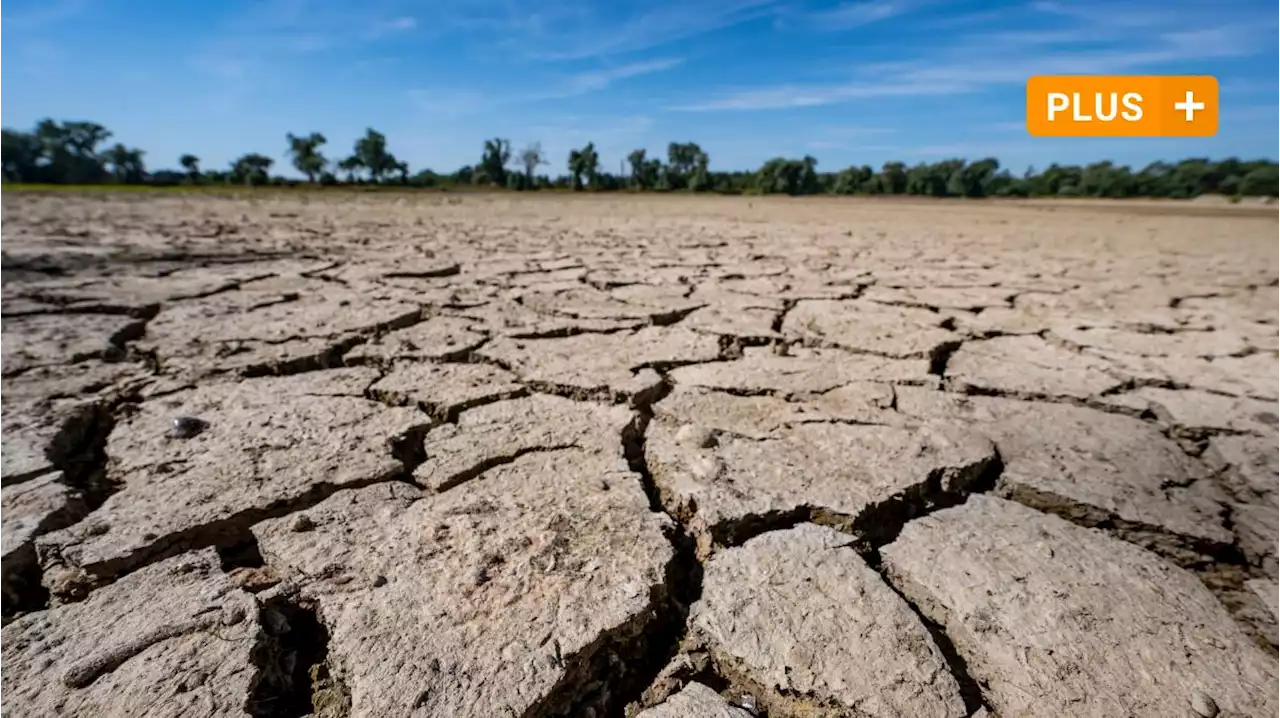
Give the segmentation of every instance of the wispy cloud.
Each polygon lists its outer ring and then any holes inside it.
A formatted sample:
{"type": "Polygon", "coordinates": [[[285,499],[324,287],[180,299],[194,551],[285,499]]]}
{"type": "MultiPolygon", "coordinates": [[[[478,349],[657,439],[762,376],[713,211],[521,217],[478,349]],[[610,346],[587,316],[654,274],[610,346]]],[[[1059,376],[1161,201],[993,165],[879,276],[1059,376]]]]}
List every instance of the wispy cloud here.
{"type": "Polygon", "coordinates": [[[1007,8],[999,10],[986,10],[970,12],[954,15],[925,19],[920,23],[920,27],[931,30],[950,29],[976,26],[995,22],[1007,17],[1010,12],[1007,8]]]}
{"type": "Polygon", "coordinates": [[[996,132],[1026,132],[1026,122],[1016,121],[1018,122],[1000,122],[991,124],[987,129],[996,132]]]}
{"type": "Polygon", "coordinates": [[[848,142],[821,139],[819,140],[812,140],[806,143],[806,149],[817,151],[830,150],[855,150],[869,152],[891,151],[897,149],[897,145],[875,144],[867,144],[848,142]]]}
{"type": "Polygon", "coordinates": [[[40,38],[28,38],[17,44],[11,44],[6,52],[9,62],[5,74],[20,75],[29,78],[43,78],[46,82],[53,76],[64,72],[68,69],[63,47],[56,43],[40,38]]]}
{"type": "Polygon", "coordinates": [[[584,94],[605,89],[617,81],[641,76],[673,69],[683,63],[683,58],[665,58],[627,64],[605,69],[580,73],[569,77],[563,90],[552,94],[551,97],[557,98],[584,94]]]}
{"type": "MultiPolygon", "coordinates": [[[[788,84],[726,90],[719,97],[670,107],[676,111],[693,112],[762,110],[824,106],[871,98],[956,95],[982,91],[992,86],[1020,84],[1032,75],[1109,74],[1141,70],[1169,63],[1251,56],[1274,40],[1274,30],[1266,24],[1240,22],[1194,27],[1168,25],[1170,17],[1163,15],[1165,25],[1145,34],[1145,42],[1133,42],[1132,35],[1075,26],[1032,30],[1019,30],[961,35],[916,58],[860,65],[847,81],[821,84],[788,84]]],[[[1041,1],[1040,10],[1075,17],[1084,13],[1077,7],[1059,12],[1057,5],[1041,1]]]]}
{"type": "Polygon", "coordinates": [[[1160,7],[1142,6],[1124,2],[1059,2],[1055,0],[1040,0],[1029,5],[1032,9],[1045,14],[1056,15],[1081,21],[1090,25],[1117,27],[1151,27],[1167,23],[1178,15],[1183,9],[1170,6],[1160,7]]]}
{"type": "Polygon", "coordinates": [[[395,31],[400,31],[411,30],[417,27],[418,23],[417,19],[411,16],[399,16],[383,23],[386,28],[395,31]]]}
{"type": "Polygon", "coordinates": [[[927,0],[858,0],[850,2],[845,2],[833,8],[787,16],[779,19],[778,27],[795,27],[826,32],[846,31],[889,19],[907,13],[927,4],[927,0]]]}
{"type": "Polygon", "coordinates": [[[419,22],[414,15],[387,13],[385,7],[346,6],[312,0],[261,0],[225,17],[204,40],[194,43],[185,64],[207,80],[208,104],[222,111],[232,111],[255,94],[262,95],[271,84],[286,84],[290,73],[303,66],[297,61],[326,53],[347,52],[351,60],[342,70],[348,76],[359,72],[367,58],[359,54],[377,43],[415,32],[419,22]]]}
{"type": "Polygon", "coordinates": [[[898,129],[891,127],[855,125],[829,125],[818,128],[821,133],[827,136],[846,138],[873,136],[880,136],[897,133],[898,129]]]}
{"type": "Polygon", "coordinates": [[[867,150],[881,150],[889,146],[882,143],[874,143],[868,146],[868,141],[881,140],[898,132],[896,127],[872,127],[872,125],[854,124],[829,124],[814,129],[811,140],[805,143],[805,147],[809,150],[867,150]]]}
{"type": "Polygon", "coordinates": [[[646,115],[617,116],[567,115],[550,118],[546,121],[531,125],[527,131],[535,137],[555,136],[555,138],[576,141],[610,142],[619,139],[628,139],[648,131],[654,126],[653,118],[646,115]]]}
{"type": "Polygon", "coordinates": [[[578,4],[570,8],[540,5],[536,11],[524,14],[508,12],[500,17],[459,17],[453,21],[461,26],[499,28],[510,36],[506,44],[529,58],[546,61],[571,61],[613,56],[649,50],[777,14],[783,6],[779,0],[655,0],[639,4],[637,12],[628,12],[625,3],[578,4]]]}
{"type": "Polygon", "coordinates": [[[1221,110],[1221,117],[1223,122],[1267,121],[1272,123],[1276,122],[1280,112],[1275,104],[1266,105],[1224,105],[1221,110]]]}
{"type": "Polygon", "coordinates": [[[434,89],[416,89],[408,91],[409,97],[420,109],[436,114],[463,115],[503,107],[555,100],[562,100],[602,91],[621,81],[673,69],[684,63],[682,58],[660,58],[570,74],[550,83],[546,89],[530,92],[483,92],[472,90],[434,89]]]}
{"type": "Polygon", "coordinates": [[[445,88],[429,89],[419,88],[406,91],[406,95],[412,104],[421,111],[432,115],[446,117],[458,117],[472,114],[491,109],[500,101],[495,94],[475,91],[445,88]]]}
{"type": "Polygon", "coordinates": [[[966,89],[951,83],[941,82],[909,82],[862,82],[828,85],[786,85],[731,93],[723,97],[703,102],[671,106],[670,110],[684,112],[733,111],[815,107],[845,102],[853,100],[899,96],[944,95],[962,92],[966,89]]]}
{"type": "MultiPolygon", "coordinates": [[[[418,19],[411,15],[384,14],[377,9],[344,7],[308,0],[266,0],[250,5],[248,10],[231,16],[210,38],[198,45],[193,55],[197,67],[215,67],[221,63],[209,57],[233,58],[244,65],[268,63],[274,58],[312,54],[346,48],[354,48],[417,30],[418,19]]],[[[215,76],[227,73],[215,71],[215,76]]]]}
{"type": "Polygon", "coordinates": [[[1025,145],[1006,142],[959,142],[954,143],[931,145],[926,145],[914,147],[909,151],[911,155],[922,158],[939,158],[972,157],[994,154],[998,154],[1001,149],[1007,150],[1012,147],[1021,150],[1025,149],[1025,145]]]}
{"type": "MultiPolygon", "coordinates": [[[[76,17],[84,11],[88,4],[87,0],[53,0],[35,3],[17,3],[25,8],[15,12],[5,12],[1,18],[4,31],[15,30],[26,32],[57,24],[76,17]]],[[[11,2],[6,5],[7,10],[11,10],[15,3],[11,2]]]]}
{"type": "Polygon", "coordinates": [[[1277,82],[1248,79],[1232,78],[1221,80],[1220,91],[1223,96],[1235,96],[1255,94],[1275,95],[1277,91],[1277,82]]]}
{"type": "Polygon", "coordinates": [[[365,42],[386,38],[393,35],[408,33],[414,31],[420,26],[417,17],[408,15],[394,16],[396,17],[374,19],[369,21],[367,29],[360,33],[360,39],[365,42]]]}

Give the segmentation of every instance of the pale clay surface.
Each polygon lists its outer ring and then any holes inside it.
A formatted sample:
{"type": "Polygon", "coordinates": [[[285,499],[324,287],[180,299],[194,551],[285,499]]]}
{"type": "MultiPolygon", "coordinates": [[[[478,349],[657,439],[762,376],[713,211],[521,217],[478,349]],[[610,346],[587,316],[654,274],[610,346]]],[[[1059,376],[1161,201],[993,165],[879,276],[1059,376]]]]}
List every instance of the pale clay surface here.
{"type": "Polygon", "coordinates": [[[701,600],[693,606],[690,621],[695,635],[705,640],[722,672],[743,675],[757,684],[779,687],[786,694],[805,696],[839,710],[858,710],[871,715],[947,718],[967,715],[959,689],[942,656],[917,616],[850,547],[847,534],[812,524],[802,524],[792,529],[767,533],[713,557],[707,565],[701,600]]]}
{"type": "Polygon", "coordinates": [[[221,569],[215,552],[207,549],[156,563],[94,593],[86,601],[23,616],[4,627],[3,670],[4,713],[8,716],[92,715],[123,718],[135,716],[178,717],[243,714],[257,672],[251,656],[260,630],[255,597],[233,587],[221,569]]]}
{"type": "Polygon", "coordinates": [[[647,709],[638,714],[636,718],[753,718],[751,713],[731,704],[713,690],[700,683],[692,682],[660,705],[647,709]]]}
{"type": "Polygon", "coordinates": [[[524,456],[438,497],[421,499],[401,483],[340,493],[306,513],[316,526],[308,532],[294,532],[287,517],[269,521],[254,529],[266,558],[292,578],[295,572],[303,594],[315,597],[330,631],[329,655],[336,673],[352,689],[354,715],[402,715],[414,710],[425,715],[477,716],[524,715],[538,704],[553,702],[556,685],[607,648],[593,645],[602,635],[618,633],[628,638],[662,594],[664,570],[671,557],[661,515],[650,512],[636,477],[619,469],[609,453],[567,449],[524,456]]]}
{"type": "Polygon", "coordinates": [[[985,696],[1000,715],[1184,715],[1196,691],[1207,693],[1227,715],[1270,715],[1280,708],[1275,697],[1276,661],[1247,643],[1223,608],[1193,576],[1136,547],[1002,499],[976,495],[963,506],[944,510],[908,525],[897,540],[881,550],[890,581],[930,619],[945,627],[975,678],[986,684],[985,696]]]}
{"type": "Polygon", "coordinates": [[[9,194],[3,205],[3,715],[8,716],[582,716],[770,718],[829,716],[1273,716],[1277,710],[1277,258],[1274,210],[1167,203],[818,201],[746,198],[262,193],[254,196],[9,194]]]}

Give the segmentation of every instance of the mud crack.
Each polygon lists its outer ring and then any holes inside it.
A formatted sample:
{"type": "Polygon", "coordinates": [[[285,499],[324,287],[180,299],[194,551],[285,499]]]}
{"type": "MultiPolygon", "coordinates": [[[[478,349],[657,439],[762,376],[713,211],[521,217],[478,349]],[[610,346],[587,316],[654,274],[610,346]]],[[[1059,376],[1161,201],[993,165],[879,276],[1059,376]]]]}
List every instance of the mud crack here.
{"type": "Polygon", "coordinates": [[[257,718],[344,718],[350,714],[352,703],[350,690],[331,667],[328,650],[329,634],[319,615],[317,604],[294,595],[286,594],[269,599],[260,606],[259,620],[264,629],[251,658],[258,670],[253,689],[245,707],[247,712],[257,718]]]}

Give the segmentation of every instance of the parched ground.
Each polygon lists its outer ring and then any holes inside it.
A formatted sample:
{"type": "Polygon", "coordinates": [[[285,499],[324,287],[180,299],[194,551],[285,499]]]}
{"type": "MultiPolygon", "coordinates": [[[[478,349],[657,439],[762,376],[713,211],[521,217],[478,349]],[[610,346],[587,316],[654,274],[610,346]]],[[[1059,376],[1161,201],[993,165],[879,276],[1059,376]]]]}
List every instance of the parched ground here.
{"type": "Polygon", "coordinates": [[[1277,711],[1277,217],[1274,210],[1147,203],[1089,204],[325,193],[234,195],[9,194],[3,196],[3,712],[5,716],[938,716],[1274,716],[1277,711]]]}

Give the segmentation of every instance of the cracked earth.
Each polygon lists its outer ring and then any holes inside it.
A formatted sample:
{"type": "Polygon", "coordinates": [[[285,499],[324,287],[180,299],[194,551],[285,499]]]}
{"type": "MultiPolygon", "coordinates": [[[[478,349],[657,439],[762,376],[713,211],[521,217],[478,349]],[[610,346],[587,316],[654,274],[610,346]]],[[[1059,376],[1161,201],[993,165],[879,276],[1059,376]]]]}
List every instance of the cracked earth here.
{"type": "Polygon", "coordinates": [[[668,197],[546,198],[338,193],[234,197],[10,194],[3,197],[3,711],[5,716],[770,716],[1275,716],[1277,701],[1277,227],[1275,214],[1178,206],[802,201],[668,197]]]}

